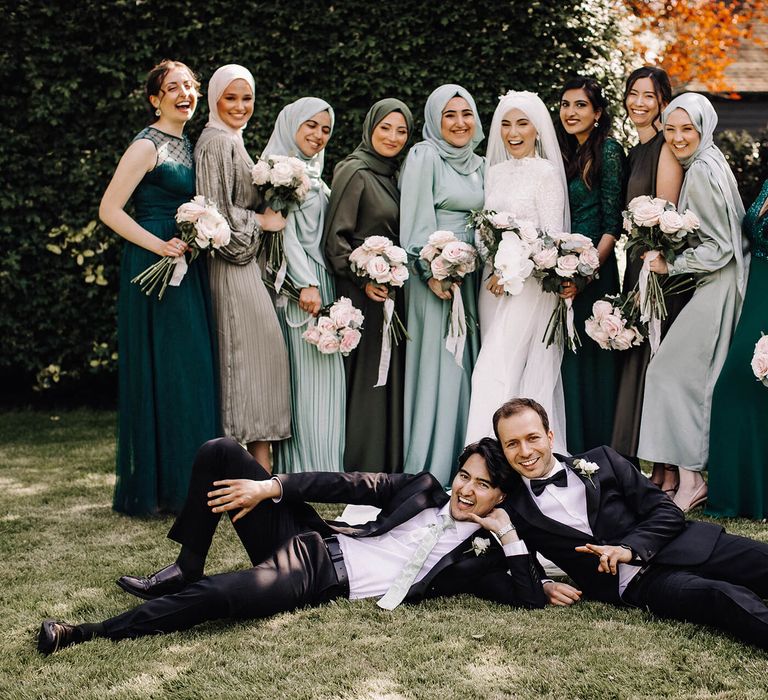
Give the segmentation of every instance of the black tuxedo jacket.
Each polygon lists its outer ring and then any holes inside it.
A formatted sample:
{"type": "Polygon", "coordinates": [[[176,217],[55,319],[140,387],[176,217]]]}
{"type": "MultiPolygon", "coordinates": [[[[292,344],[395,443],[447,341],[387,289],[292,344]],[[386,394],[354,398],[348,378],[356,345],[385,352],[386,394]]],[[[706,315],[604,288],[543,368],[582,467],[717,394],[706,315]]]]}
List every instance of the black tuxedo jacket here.
{"type": "MultiPolygon", "coordinates": [[[[296,515],[308,527],[326,536],[341,534],[353,537],[363,537],[380,535],[403,523],[427,508],[442,508],[450,499],[440,484],[430,473],[408,474],[307,472],[277,476],[283,487],[283,502],[296,509],[296,515]],[[381,511],[375,520],[354,527],[340,521],[324,521],[307,502],[346,503],[379,507],[381,511]]],[[[414,602],[426,598],[467,593],[500,603],[531,608],[544,606],[546,602],[533,555],[505,557],[503,550],[490,533],[481,529],[456,548],[444,556],[423,579],[411,587],[405,601],[414,602]],[[481,555],[476,555],[472,549],[472,540],[478,536],[491,540],[491,548],[481,555]]]]}
{"type": "Polygon", "coordinates": [[[588,520],[593,534],[589,535],[544,516],[522,480],[517,478],[515,486],[503,504],[530,550],[538,551],[565,571],[588,597],[612,603],[621,603],[618,590],[618,576],[597,572],[598,560],[594,555],[576,552],[574,547],[588,543],[607,545],[625,545],[631,547],[640,565],[653,564],[692,566],[705,562],[709,557],[723,528],[709,523],[686,521],[681,510],[630,463],[609,447],[601,447],[573,457],[554,456],[584,482],[586,495],[588,520]],[[576,457],[598,464],[599,469],[590,480],[572,466],[576,457]]]}

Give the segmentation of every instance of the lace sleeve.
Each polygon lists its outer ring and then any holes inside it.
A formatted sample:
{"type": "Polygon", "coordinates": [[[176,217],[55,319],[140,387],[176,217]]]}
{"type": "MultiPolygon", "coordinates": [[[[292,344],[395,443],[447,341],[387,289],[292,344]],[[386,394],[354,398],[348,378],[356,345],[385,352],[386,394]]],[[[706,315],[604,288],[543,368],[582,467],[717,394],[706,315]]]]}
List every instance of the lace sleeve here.
{"type": "Polygon", "coordinates": [[[600,232],[609,234],[618,239],[622,234],[622,213],[624,201],[625,167],[625,154],[620,144],[613,139],[608,138],[604,143],[601,182],[601,225],[600,232]]]}
{"type": "Polygon", "coordinates": [[[564,208],[566,204],[565,193],[557,173],[547,160],[541,164],[545,166],[536,193],[535,200],[539,227],[548,231],[559,232],[563,230],[564,216],[564,208]]]}

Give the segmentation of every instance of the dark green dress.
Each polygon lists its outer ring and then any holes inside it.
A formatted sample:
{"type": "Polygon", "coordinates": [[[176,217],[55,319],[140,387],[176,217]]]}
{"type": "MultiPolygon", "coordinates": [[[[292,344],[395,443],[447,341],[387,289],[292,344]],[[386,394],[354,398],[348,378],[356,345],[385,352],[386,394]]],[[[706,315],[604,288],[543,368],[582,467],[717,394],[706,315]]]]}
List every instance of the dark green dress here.
{"type": "Polygon", "coordinates": [[[768,332],[768,214],[758,215],[768,196],[768,180],[757,199],[748,210],[742,228],[751,243],[752,255],[746,293],[740,317],[727,358],[715,386],[713,395],[709,446],[708,515],[760,519],[768,517],[768,388],[755,378],[750,365],[756,342],[768,332]]]}
{"type": "MultiPolygon", "coordinates": [[[[214,363],[215,351],[206,262],[204,256],[191,263],[179,287],[169,287],[160,301],[156,293],[148,297],[130,280],[159,259],[157,254],[126,241],[122,257],[118,306],[119,406],[117,457],[114,509],[130,515],[148,515],[179,511],[185,500],[193,459],[200,444],[219,435],[214,363]]],[[[158,154],[157,166],[144,176],[134,192],[135,220],[147,229],[166,241],[177,233],[174,216],[178,207],[195,195],[195,176],[191,145],[186,138],[177,138],[148,126],[133,140],[148,139],[154,143],[158,154]]]]}
{"type": "MultiPolygon", "coordinates": [[[[326,223],[326,257],[335,275],[337,294],[351,298],[353,305],[362,310],[365,318],[361,341],[356,350],[344,358],[347,389],[347,414],[344,465],[346,471],[401,472],[403,460],[403,400],[406,340],[393,344],[387,384],[376,388],[382,341],[383,304],[369,299],[363,290],[367,280],[352,273],[348,261],[349,254],[369,236],[378,235],[388,237],[395,245],[399,245],[399,193],[393,179],[366,169],[356,171],[344,189],[341,201],[335,206],[332,188],[330,208],[335,212],[326,223]]],[[[405,323],[405,308],[403,287],[395,292],[395,310],[405,323]]]]}
{"type": "MultiPolygon", "coordinates": [[[[563,361],[562,374],[565,401],[567,446],[570,453],[578,453],[594,447],[611,443],[617,387],[617,360],[615,353],[601,349],[585,332],[584,323],[591,314],[593,303],[605,294],[619,292],[618,268],[615,256],[611,255],[601,268],[599,278],[591,282],[574,300],[574,321],[582,343],[576,354],[566,350],[563,361]]],[[[619,239],[622,231],[622,214],[624,199],[625,154],[620,144],[609,137],[603,145],[603,161],[600,175],[589,190],[580,176],[572,179],[568,183],[572,231],[588,236],[597,245],[603,234],[607,233],[619,239]]]]}

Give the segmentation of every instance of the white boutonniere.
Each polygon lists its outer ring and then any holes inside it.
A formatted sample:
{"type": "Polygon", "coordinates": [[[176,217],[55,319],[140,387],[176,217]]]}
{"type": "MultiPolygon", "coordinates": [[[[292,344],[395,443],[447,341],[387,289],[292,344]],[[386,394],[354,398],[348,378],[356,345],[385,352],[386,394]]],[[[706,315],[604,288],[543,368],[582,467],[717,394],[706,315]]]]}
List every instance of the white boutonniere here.
{"type": "Polygon", "coordinates": [[[594,484],[592,477],[599,469],[599,464],[578,458],[573,461],[573,468],[580,474],[586,477],[594,488],[594,484]]]}
{"type": "Polygon", "coordinates": [[[465,551],[464,553],[474,552],[475,556],[480,556],[485,554],[490,547],[491,543],[490,539],[486,538],[476,537],[471,541],[471,548],[465,551]]]}

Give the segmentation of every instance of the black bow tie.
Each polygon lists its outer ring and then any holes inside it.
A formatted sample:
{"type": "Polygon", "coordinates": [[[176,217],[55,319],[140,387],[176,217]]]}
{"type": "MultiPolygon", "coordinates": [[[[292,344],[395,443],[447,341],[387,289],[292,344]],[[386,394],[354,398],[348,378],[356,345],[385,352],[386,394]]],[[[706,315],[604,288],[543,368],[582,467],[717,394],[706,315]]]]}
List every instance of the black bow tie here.
{"type": "Polygon", "coordinates": [[[567,474],[565,469],[562,469],[554,475],[545,479],[532,479],[530,482],[531,489],[534,495],[539,496],[543,493],[547,485],[551,484],[558,487],[567,487],[567,474]]]}

